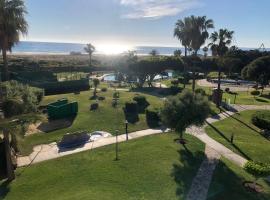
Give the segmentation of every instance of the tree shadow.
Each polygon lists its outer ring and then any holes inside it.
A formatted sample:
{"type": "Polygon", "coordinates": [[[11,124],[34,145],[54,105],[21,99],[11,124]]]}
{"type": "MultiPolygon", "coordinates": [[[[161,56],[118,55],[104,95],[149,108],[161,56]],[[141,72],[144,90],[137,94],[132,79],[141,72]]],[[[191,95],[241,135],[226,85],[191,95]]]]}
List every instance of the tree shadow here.
{"type": "MultiPolygon", "coordinates": [[[[232,199],[232,200],[236,199],[255,200],[266,200],[270,198],[270,194],[259,194],[248,191],[244,188],[243,183],[245,181],[254,181],[249,179],[245,180],[245,178],[238,176],[243,173],[236,174],[233,170],[228,167],[227,167],[225,163],[221,161],[217,166],[213,175],[213,178],[209,188],[207,200],[225,200],[232,199]]],[[[239,170],[243,170],[241,169],[239,168],[239,170]]]]}
{"type": "Polygon", "coordinates": [[[141,88],[133,88],[129,91],[132,92],[137,92],[149,95],[155,96],[159,98],[163,98],[171,95],[171,91],[170,88],[164,88],[148,87],[145,87],[141,88]]]}
{"type": "Polygon", "coordinates": [[[205,157],[204,153],[202,152],[196,152],[194,153],[189,150],[188,150],[187,146],[183,146],[183,149],[178,150],[179,156],[179,160],[180,162],[173,164],[173,168],[171,174],[171,175],[174,179],[177,185],[176,194],[179,198],[180,199],[184,199],[186,196],[191,185],[193,179],[196,175],[197,171],[205,157]]]}
{"type": "Polygon", "coordinates": [[[261,97],[265,98],[270,100],[270,93],[268,94],[262,94],[261,97]]]}
{"type": "Polygon", "coordinates": [[[65,119],[54,120],[50,120],[47,122],[42,123],[36,128],[40,131],[44,133],[46,133],[57,130],[70,127],[73,123],[76,117],[76,115],[65,119]]]}
{"type": "Polygon", "coordinates": [[[256,101],[264,103],[268,103],[270,101],[263,99],[259,98],[255,98],[256,101]]]}
{"type": "Polygon", "coordinates": [[[0,199],[4,199],[9,192],[10,190],[9,186],[10,182],[7,180],[3,181],[0,185],[0,199]]]}
{"type": "Polygon", "coordinates": [[[233,143],[231,143],[230,139],[226,137],[224,133],[223,133],[213,125],[209,123],[207,123],[210,127],[224,139],[234,147],[237,151],[243,155],[246,159],[251,160],[251,158],[241,150],[238,146],[233,143]]]}

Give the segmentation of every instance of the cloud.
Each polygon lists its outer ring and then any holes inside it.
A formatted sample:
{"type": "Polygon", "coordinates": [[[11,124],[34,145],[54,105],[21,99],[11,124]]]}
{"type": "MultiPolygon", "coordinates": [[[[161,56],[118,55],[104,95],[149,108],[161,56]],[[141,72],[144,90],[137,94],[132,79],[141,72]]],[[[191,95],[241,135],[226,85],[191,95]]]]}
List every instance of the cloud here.
{"type": "Polygon", "coordinates": [[[132,10],[128,13],[123,15],[124,18],[137,19],[141,18],[156,19],[168,16],[174,16],[184,11],[192,8],[199,5],[199,4],[198,0],[120,0],[120,4],[123,6],[128,7],[132,10]]]}

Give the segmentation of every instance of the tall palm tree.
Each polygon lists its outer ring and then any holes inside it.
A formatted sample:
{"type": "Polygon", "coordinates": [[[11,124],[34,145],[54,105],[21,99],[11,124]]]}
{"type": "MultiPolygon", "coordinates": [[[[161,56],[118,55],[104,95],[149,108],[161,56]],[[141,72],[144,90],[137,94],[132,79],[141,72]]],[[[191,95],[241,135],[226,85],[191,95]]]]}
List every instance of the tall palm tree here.
{"type": "MultiPolygon", "coordinates": [[[[218,57],[219,55],[221,62],[223,58],[223,57],[229,50],[229,46],[231,45],[233,37],[234,31],[230,31],[227,29],[220,29],[217,33],[215,30],[215,32],[211,34],[210,38],[212,42],[208,44],[216,53],[218,57]]],[[[219,63],[218,74],[218,92],[220,92],[221,84],[221,66],[222,62],[219,63]]],[[[219,99],[217,102],[217,107],[220,107],[221,100],[219,99]]]]}
{"type": "Polygon", "coordinates": [[[7,56],[7,52],[12,50],[12,48],[15,44],[19,42],[19,38],[20,34],[25,35],[27,34],[28,26],[28,25],[25,19],[25,15],[27,14],[27,11],[23,0],[0,0],[0,52],[2,52],[3,62],[2,77],[2,81],[6,81],[9,80],[8,65],[7,56]]]}
{"type": "MultiPolygon", "coordinates": [[[[195,58],[196,57],[197,57],[198,52],[201,47],[209,37],[209,32],[208,34],[209,29],[214,28],[214,24],[212,19],[207,19],[206,16],[199,16],[197,17],[192,15],[192,16],[188,17],[190,18],[190,27],[189,36],[191,43],[190,41],[190,46],[193,50],[195,58]]],[[[193,93],[195,90],[195,68],[193,65],[193,70],[192,75],[193,73],[193,80],[192,87],[193,93]]]]}
{"type": "Polygon", "coordinates": [[[206,45],[203,49],[205,59],[206,58],[208,54],[208,50],[209,50],[207,46],[206,45]]]}
{"type": "Polygon", "coordinates": [[[177,37],[180,41],[182,45],[185,49],[185,57],[187,56],[187,52],[190,45],[190,39],[189,35],[190,29],[190,18],[188,17],[186,17],[182,20],[178,20],[175,25],[174,33],[174,37],[177,37]]]}
{"type": "Polygon", "coordinates": [[[95,51],[96,50],[94,46],[90,43],[85,45],[87,46],[84,48],[85,52],[87,52],[89,56],[89,66],[92,66],[92,55],[95,51]]]}

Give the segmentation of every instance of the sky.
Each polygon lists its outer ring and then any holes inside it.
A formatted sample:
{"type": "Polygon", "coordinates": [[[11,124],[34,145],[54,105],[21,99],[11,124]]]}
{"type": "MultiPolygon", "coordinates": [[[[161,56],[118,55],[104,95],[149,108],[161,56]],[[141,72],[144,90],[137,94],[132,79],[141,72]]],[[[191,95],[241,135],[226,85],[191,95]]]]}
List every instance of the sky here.
{"type": "Polygon", "coordinates": [[[180,46],[179,41],[173,37],[173,30],[176,21],[190,15],[202,16],[205,15],[214,20],[215,27],[212,31],[224,28],[235,31],[234,40],[233,44],[239,47],[250,47],[254,48],[259,47],[263,42],[266,47],[270,48],[270,0],[25,0],[28,12],[27,19],[29,26],[29,34],[22,40],[33,41],[64,42],[79,43],[90,43],[101,46],[103,45],[144,46],[180,46]]]}

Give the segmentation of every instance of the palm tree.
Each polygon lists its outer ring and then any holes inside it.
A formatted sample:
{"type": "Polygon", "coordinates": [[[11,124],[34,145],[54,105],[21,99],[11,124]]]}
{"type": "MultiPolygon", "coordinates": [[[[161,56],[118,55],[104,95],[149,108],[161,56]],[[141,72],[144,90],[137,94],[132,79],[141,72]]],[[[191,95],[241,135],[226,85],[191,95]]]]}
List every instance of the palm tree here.
{"type": "Polygon", "coordinates": [[[97,95],[96,96],[97,91],[97,87],[100,83],[100,80],[96,78],[94,80],[93,78],[94,92],[93,96],[96,97],[97,95]]]}
{"type": "Polygon", "coordinates": [[[11,52],[13,46],[19,42],[19,38],[20,34],[25,35],[27,34],[28,29],[28,25],[25,19],[25,15],[27,14],[27,11],[23,0],[0,0],[0,52],[2,52],[3,62],[3,68],[2,81],[6,81],[9,80],[8,65],[7,56],[7,52],[9,51],[11,52]]]}
{"type": "MultiPolygon", "coordinates": [[[[212,42],[210,43],[209,44],[209,45],[216,53],[221,59],[220,60],[222,61],[223,57],[229,50],[229,46],[231,45],[233,37],[234,31],[230,31],[226,29],[220,29],[218,32],[214,31],[216,32],[212,33],[210,38],[212,42]]],[[[218,75],[218,92],[220,92],[221,84],[221,66],[222,62],[220,64],[219,62],[218,75]]],[[[220,107],[221,100],[220,98],[217,102],[217,107],[220,107]]]]}
{"type": "Polygon", "coordinates": [[[92,66],[92,55],[95,51],[96,50],[94,46],[90,43],[85,45],[87,46],[84,48],[84,51],[88,53],[89,55],[89,66],[92,66]]]}
{"type": "MultiPolygon", "coordinates": [[[[189,36],[191,43],[190,41],[190,46],[193,50],[194,56],[197,57],[198,52],[202,45],[205,43],[206,39],[208,39],[209,35],[208,30],[212,28],[214,28],[213,20],[211,19],[207,19],[206,16],[199,16],[197,17],[192,15],[192,16],[188,17],[190,18],[190,27],[189,36]]],[[[192,71],[193,77],[193,82],[192,87],[193,93],[195,90],[195,68],[193,65],[193,73],[192,71]]]]}
{"type": "Polygon", "coordinates": [[[206,58],[208,54],[208,50],[209,50],[207,46],[206,45],[203,49],[205,59],[206,58]]]}
{"type": "Polygon", "coordinates": [[[185,49],[185,57],[187,56],[187,52],[190,45],[190,39],[189,35],[190,29],[190,19],[191,18],[187,17],[182,20],[178,20],[175,25],[174,33],[174,37],[177,37],[180,41],[182,45],[185,49]]]}
{"type": "Polygon", "coordinates": [[[149,54],[150,55],[153,57],[155,57],[159,54],[157,50],[154,49],[150,51],[149,54]]]}
{"type": "Polygon", "coordinates": [[[174,56],[176,57],[180,57],[182,53],[183,52],[179,49],[178,49],[174,51],[174,56]]]}

